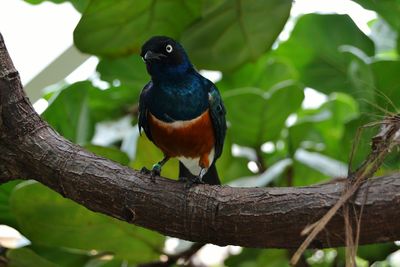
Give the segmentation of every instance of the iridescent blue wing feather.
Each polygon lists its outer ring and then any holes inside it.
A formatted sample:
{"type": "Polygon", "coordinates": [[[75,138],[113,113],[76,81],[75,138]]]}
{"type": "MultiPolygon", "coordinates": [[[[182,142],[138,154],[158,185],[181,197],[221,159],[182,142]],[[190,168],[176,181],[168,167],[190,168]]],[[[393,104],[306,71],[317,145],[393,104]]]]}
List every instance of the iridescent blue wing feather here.
{"type": "Polygon", "coordinates": [[[222,152],[227,128],[226,123],[225,114],[226,116],[226,111],[224,106],[219,91],[212,82],[209,88],[209,105],[210,113],[214,130],[216,142],[215,149],[215,154],[214,161],[221,156],[222,152]]]}
{"type": "Polygon", "coordinates": [[[152,82],[148,82],[142,90],[139,100],[139,117],[138,122],[139,130],[140,134],[142,129],[143,129],[147,137],[152,141],[152,138],[147,118],[148,118],[148,110],[146,104],[146,100],[148,96],[148,92],[152,86],[152,82]]]}

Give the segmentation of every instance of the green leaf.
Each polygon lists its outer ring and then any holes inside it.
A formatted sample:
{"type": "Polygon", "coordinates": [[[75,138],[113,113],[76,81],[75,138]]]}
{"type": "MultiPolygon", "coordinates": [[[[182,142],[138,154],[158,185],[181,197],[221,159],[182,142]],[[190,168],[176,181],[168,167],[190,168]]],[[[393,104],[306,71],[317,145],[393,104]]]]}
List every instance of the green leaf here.
{"type": "Polygon", "coordinates": [[[281,56],[292,62],[295,67],[299,72],[301,81],[307,86],[328,93],[339,91],[350,93],[355,90],[348,77],[348,69],[349,63],[353,58],[352,52],[357,51],[357,53],[367,58],[374,55],[374,46],[372,41],[364,34],[359,29],[347,15],[331,15],[310,14],[300,17],[288,41],[282,43],[276,51],[276,55],[281,56]]]}
{"type": "Polygon", "coordinates": [[[230,131],[228,131],[225,139],[224,144],[223,152],[220,158],[216,161],[216,165],[218,173],[221,183],[225,184],[231,181],[240,177],[248,176],[253,175],[247,167],[248,159],[241,157],[234,157],[232,154],[232,135],[230,131]]]}
{"type": "MultiPolygon", "coordinates": [[[[322,152],[326,155],[348,163],[348,158],[352,143],[348,143],[343,140],[347,129],[346,124],[359,117],[359,110],[357,102],[351,96],[341,93],[335,93],[328,96],[328,101],[315,110],[302,110],[297,113],[298,119],[296,123],[289,128],[289,142],[291,149],[291,154],[299,148],[309,149],[310,143],[315,145],[315,147],[323,147],[317,152],[322,152]]],[[[355,135],[355,131],[351,130],[353,135],[355,135]]]]}
{"type": "Polygon", "coordinates": [[[289,16],[292,1],[286,0],[276,0],[264,1],[248,0],[244,1],[238,0],[234,1],[226,0],[215,9],[208,13],[200,20],[186,30],[182,37],[182,41],[192,60],[198,68],[211,69],[216,69],[224,71],[231,70],[250,60],[255,60],[270,48],[283,28],[289,16]]]}
{"type": "Polygon", "coordinates": [[[229,130],[232,134],[232,142],[241,145],[255,148],[261,146],[264,142],[274,140],[278,138],[285,124],[286,119],[289,115],[297,110],[300,106],[304,97],[303,89],[296,85],[289,83],[284,83],[276,85],[276,88],[266,93],[259,89],[253,88],[247,88],[232,90],[227,92],[223,95],[224,101],[228,111],[227,114],[228,121],[232,124],[229,130]],[[287,107],[284,109],[281,107],[287,107]]]}
{"type": "Polygon", "coordinates": [[[388,255],[398,250],[398,247],[392,242],[388,243],[382,244],[375,244],[359,246],[357,253],[358,256],[370,262],[382,261],[386,259],[388,255]]]}
{"type": "Polygon", "coordinates": [[[289,262],[287,252],[286,250],[278,249],[257,249],[243,248],[242,252],[237,255],[233,255],[228,258],[224,261],[225,266],[246,267],[284,267],[289,266],[289,262]]]}
{"type": "Polygon", "coordinates": [[[260,175],[256,175],[245,177],[232,181],[229,185],[233,187],[265,187],[273,181],[280,177],[286,170],[292,166],[292,160],[287,158],[276,162],[268,167],[269,168],[260,175]]]}
{"type": "Polygon", "coordinates": [[[395,0],[386,0],[382,1],[368,0],[352,0],[363,6],[364,8],[376,11],[379,15],[383,17],[387,22],[391,24],[393,28],[394,28],[398,31],[400,31],[400,19],[399,15],[400,11],[400,5],[399,1],[395,0]]]}
{"type": "Polygon", "coordinates": [[[12,212],[10,206],[9,199],[12,191],[15,187],[21,181],[11,181],[0,185],[0,224],[4,224],[12,227],[16,229],[17,225],[15,217],[12,212]]]}
{"type": "Polygon", "coordinates": [[[113,254],[116,259],[124,259],[134,263],[145,262],[157,259],[159,255],[158,253],[163,247],[164,237],[154,232],[134,226],[101,214],[90,211],[76,203],[62,197],[41,184],[34,182],[25,182],[17,187],[13,192],[11,199],[11,203],[12,209],[17,218],[19,228],[34,244],[84,250],[85,251],[95,250],[99,252],[109,252],[113,254]]]}
{"type": "Polygon", "coordinates": [[[85,10],[74,32],[74,41],[76,46],[83,52],[105,56],[119,56],[134,53],[138,53],[142,44],[153,35],[165,35],[178,39],[184,29],[201,15],[202,9],[202,4],[200,0],[186,1],[182,0],[144,1],[119,0],[117,1],[101,0],[91,1],[85,10]]]}
{"type": "Polygon", "coordinates": [[[377,17],[379,18],[373,20],[369,23],[371,32],[370,32],[369,36],[374,42],[376,48],[376,52],[375,59],[385,60],[394,60],[398,59],[399,55],[397,51],[397,39],[398,33],[381,17],[377,17]]]}
{"type": "MultiPolygon", "coordinates": [[[[371,64],[372,71],[373,71],[376,89],[376,103],[378,107],[389,112],[400,112],[400,78],[398,74],[400,73],[400,61],[378,61],[371,64]]],[[[380,114],[383,111],[379,111],[380,114]]]]}
{"type": "Polygon", "coordinates": [[[121,85],[123,86],[112,87],[105,90],[101,90],[92,86],[89,89],[89,99],[88,103],[90,110],[91,115],[94,121],[97,122],[108,120],[114,120],[122,117],[130,113],[134,113],[137,106],[138,101],[140,92],[142,88],[138,87],[133,87],[121,85]]]}
{"type": "Polygon", "coordinates": [[[89,91],[92,87],[89,82],[78,82],[62,90],[51,99],[49,106],[41,116],[56,130],[68,139],[76,143],[83,144],[90,140],[94,131],[94,124],[90,113],[88,104],[89,102],[89,91]]]}
{"type": "Polygon", "coordinates": [[[31,4],[40,4],[44,2],[45,1],[49,1],[58,4],[66,2],[70,2],[78,11],[82,13],[90,2],[90,0],[23,0],[31,4]]]}
{"type": "Polygon", "coordinates": [[[298,77],[296,70],[287,62],[278,57],[274,57],[268,54],[262,56],[255,62],[250,62],[244,65],[232,72],[223,73],[223,79],[217,83],[217,86],[221,92],[237,88],[241,88],[250,86],[262,89],[266,91],[271,89],[275,85],[281,82],[289,80],[296,80],[298,77]]]}
{"type": "Polygon", "coordinates": [[[137,92],[143,88],[145,84],[147,84],[150,78],[146,71],[145,65],[139,55],[130,55],[132,56],[113,59],[109,59],[105,58],[100,61],[97,67],[97,70],[100,74],[100,78],[113,84],[117,81],[133,90],[137,92]]]}
{"type": "Polygon", "coordinates": [[[128,165],[129,163],[129,158],[127,154],[116,148],[93,145],[86,145],[85,148],[94,153],[97,155],[110,159],[123,165],[128,165]]]}
{"type": "Polygon", "coordinates": [[[62,135],[72,141],[79,144],[85,144],[90,141],[93,135],[95,123],[106,120],[117,119],[131,112],[137,104],[140,91],[140,89],[134,90],[126,86],[112,87],[105,90],[101,90],[95,87],[90,82],[87,81],[83,82],[78,82],[67,87],[54,94],[50,100],[49,106],[42,115],[45,120],[62,135]]]}
{"type": "Polygon", "coordinates": [[[347,169],[348,171],[347,165],[343,162],[339,161],[327,156],[320,153],[314,152],[310,152],[304,149],[298,149],[295,154],[295,158],[298,162],[303,164],[313,169],[318,171],[327,176],[332,177],[345,177],[347,174],[347,169]]]}
{"type": "Polygon", "coordinates": [[[86,252],[77,250],[73,250],[60,247],[53,247],[33,245],[29,247],[32,251],[41,257],[56,264],[61,267],[70,267],[83,266],[94,256],[86,252]]]}
{"type": "Polygon", "coordinates": [[[22,248],[18,249],[15,249],[7,251],[7,255],[6,255],[9,261],[8,265],[6,266],[13,267],[38,267],[36,266],[45,267],[59,267],[59,265],[57,265],[40,256],[30,249],[28,248],[22,248]]]}

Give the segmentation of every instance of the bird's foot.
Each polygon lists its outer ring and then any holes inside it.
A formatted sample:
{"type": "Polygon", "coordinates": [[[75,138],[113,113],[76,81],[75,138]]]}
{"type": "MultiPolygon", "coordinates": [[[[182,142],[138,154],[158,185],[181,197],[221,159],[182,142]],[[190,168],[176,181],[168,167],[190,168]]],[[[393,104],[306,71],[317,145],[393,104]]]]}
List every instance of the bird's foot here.
{"type": "Polygon", "coordinates": [[[154,164],[151,170],[147,169],[146,167],[142,167],[142,170],[141,168],[140,173],[147,175],[150,175],[152,183],[153,182],[155,182],[155,178],[156,176],[160,176],[161,170],[161,165],[157,163],[158,164],[154,164]]]}
{"type": "Polygon", "coordinates": [[[194,177],[188,178],[186,181],[185,188],[189,189],[190,188],[195,184],[204,184],[204,183],[200,177],[201,176],[196,176],[194,177]]]}
{"type": "Polygon", "coordinates": [[[153,165],[151,172],[151,177],[153,181],[155,181],[155,177],[158,176],[160,176],[161,172],[162,165],[159,163],[157,163],[153,165]]]}
{"type": "Polygon", "coordinates": [[[150,174],[151,171],[145,167],[142,167],[140,171],[141,174],[146,174],[146,175],[150,174]]]}

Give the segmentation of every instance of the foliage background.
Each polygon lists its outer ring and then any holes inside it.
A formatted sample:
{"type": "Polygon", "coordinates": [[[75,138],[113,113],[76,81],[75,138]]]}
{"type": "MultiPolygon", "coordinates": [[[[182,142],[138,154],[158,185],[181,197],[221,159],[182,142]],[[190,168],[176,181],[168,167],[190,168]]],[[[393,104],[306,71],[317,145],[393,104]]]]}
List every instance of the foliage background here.
{"type": "MultiPolygon", "coordinates": [[[[277,39],[289,18],[292,2],[287,0],[258,1],[254,0],[199,0],[185,1],[181,0],[147,1],[69,0],[83,16],[74,32],[74,44],[83,52],[95,55],[101,59],[97,67],[98,77],[107,84],[106,89],[89,80],[71,84],[62,83],[43,92],[50,105],[42,116],[65,137],[96,153],[133,168],[148,167],[161,158],[161,153],[146,139],[138,135],[136,125],[138,95],[149,78],[139,54],[141,44],[153,35],[168,35],[181,41],[198,69],[216,70],[222,72],[222,78],[217,82],[228,111],[229,130],[223,155],[217,164],[223,183],[239,186],[297,186],[313,184],[346,173],[352,144],[357,128],[367,123],[381,119],[384,114],[397,111],[400,104],[400,70],[398,33],[400,29],[400,3],[395,0],[355,0],[364,7],[377,12],[378,18],[370,22],[370,35],[365,35],[347,15],[329,14],[309,14],[289,19],[295,25],[288,40],[277,39]],[[302,104],[309,87],[325,96],[323,103],[311,108],[302,104]]],[[[0,186],[0,223],[16,228],[32,242],[31,246],[6,251],[5,256],[12,266],[74,266],[97,267],[132,266],[160,259],[166,238],[158,234],[90,211],[56,194],[38,183],[30,181],[8,183],[0,186]]],[[[260,250],[244,248],[238,255],[230,255],[223,263],[227,266],[287,266],[291,250],[260,250]]],[[[389,266],[398,248],[395,244],[362,246],[359,251],[359,265],[389,266]]],[[[312,266],[343,266],[344,260],[342,248],[306,252],[306,262],[312,266]]],[[[370,136],[375,132],[372,128],[363,133],[355,158],[354,167],[362,160],[368,150],[370,136]]],[[[384,173],[399,169],[399,153],[394,153],[379,172],[384,173]]],[[[174,178],[177,174],[177,161],[171,161],[163,170],[163,175],[174,178]]],[[[33,4],[40,4],[44,0],[25,0],[33,4]]],[[[58,4],[65,0],[51,0],[58,4]]]]}

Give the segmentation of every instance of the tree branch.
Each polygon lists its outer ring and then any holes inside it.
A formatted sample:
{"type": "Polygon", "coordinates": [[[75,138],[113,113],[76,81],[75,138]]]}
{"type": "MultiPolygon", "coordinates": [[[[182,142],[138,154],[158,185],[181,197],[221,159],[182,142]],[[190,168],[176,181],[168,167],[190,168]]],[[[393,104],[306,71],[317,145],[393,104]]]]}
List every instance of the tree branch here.
{"type": "MultiPolygon", "coordinates": [[[[17,178],[34,179],[46,185],[52,189],[94,211],[103,213],[125,221],[157,231],[163,234],[188,240],[221,245],[231,244],[252,247],[297,248],[305,238],[298,235],[308,223],[314,222],[335,204],[341,195],[345,184],[341,182],[298,188],[233,188],[225,186],[198,185],[186,190],[182,183],[159,177],[156,182],[152,184],[150,177],[106,159],[99,157],[68,141],[59,135],[36,114],[24,93],[18,74],[14,68],[0,34],[0,171],[0,182],[17,178]]],[[[368,193],[368,199],[365,204],[360,236],[360,244],[391,241],[400,239],[400,210],[398,206],[400,202],[400,172],[392,175],[371,180],[363,184],[351,203],[358,212],[364,200],[364,194],[368,193]]],[[[312,246],[316,247],[343,246],[345,242],[343,217],[340,213],[335,215],[327,226],[325,231],[318,235],[312,246]]]]}

